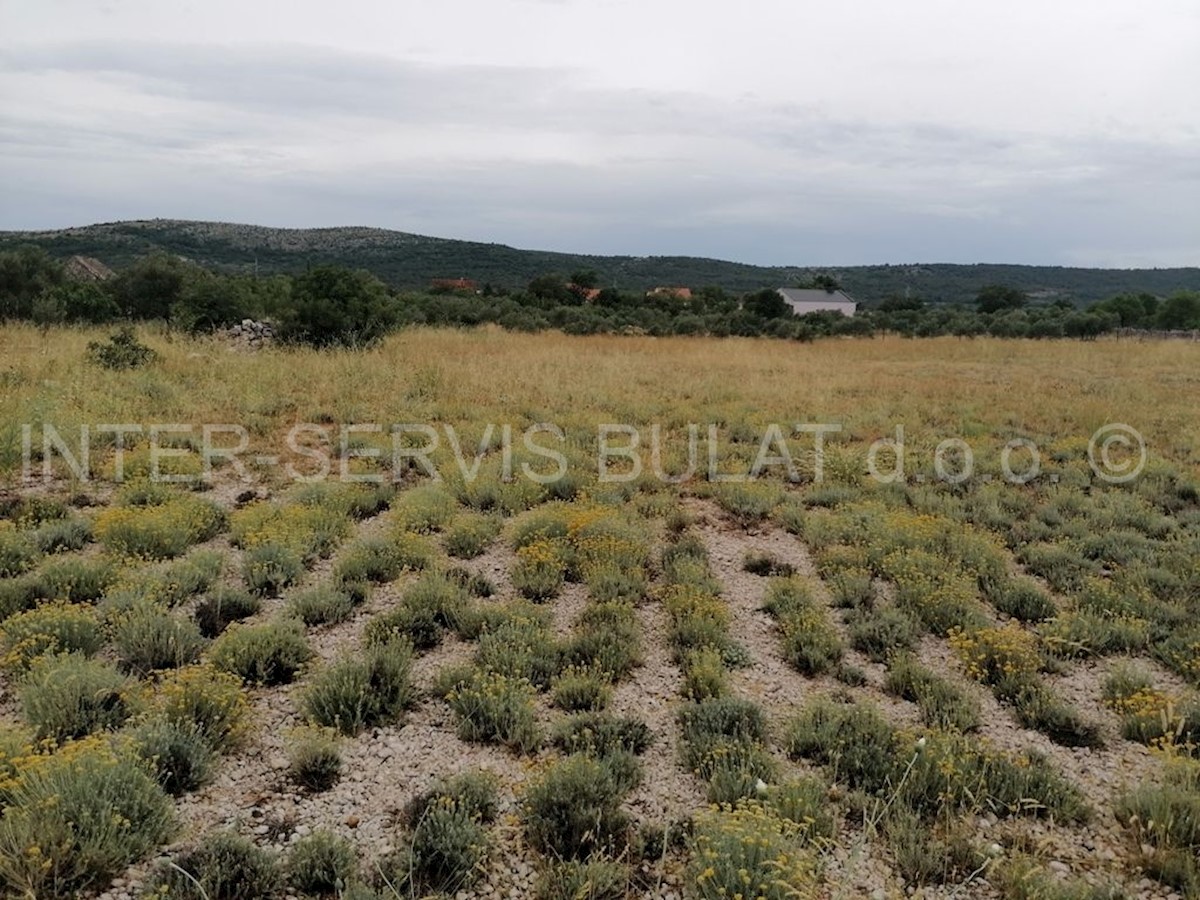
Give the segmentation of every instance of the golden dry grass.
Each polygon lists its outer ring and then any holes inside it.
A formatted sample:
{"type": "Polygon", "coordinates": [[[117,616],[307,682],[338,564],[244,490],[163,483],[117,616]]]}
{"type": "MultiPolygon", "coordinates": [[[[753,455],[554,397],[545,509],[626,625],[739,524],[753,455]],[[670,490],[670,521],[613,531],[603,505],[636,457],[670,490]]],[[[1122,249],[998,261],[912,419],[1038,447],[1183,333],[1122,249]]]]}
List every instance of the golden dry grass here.
{"type": "Polygon", "coordinates": [[[103,332],[8,326],[0,330],[0,434],[5,450],[0,467],[10,471],[17,462],[21,423],[52,423],[66,434],[82,423],[235,423],[250,429],[253,450],[280,450],[286,430],[297,422],[366,423],[428,422],[453,424],[474,435],[482,424],[550,422],[586,435],[602,422],[743,425],[757,430],[766,423],[821,422],[843,425],[840,441],[865,444],[903,424],[910,446],[928,448],[947,437],[963,437],[984,456],[994,455],[1007,439],[1021,435],[1082,449],[1095,429],[1109,422],[1125,422],[1143,432],[1155,457],[1200,473],[1200,422],[1194,414],[1200,393],[1200,345],[1184,342],[1052,342],[946,338],[914,340],[890,337],[798,344],[754,339],[656,338],[511,334],[496,330],[409,330],[366,352],[268,351],[256,354],[234,353],[217,340],[191,340],[152,330],[142,335],[161,355],[159,363],[135,372],[106,372],[85,362],[85,346],[103,332]]]}

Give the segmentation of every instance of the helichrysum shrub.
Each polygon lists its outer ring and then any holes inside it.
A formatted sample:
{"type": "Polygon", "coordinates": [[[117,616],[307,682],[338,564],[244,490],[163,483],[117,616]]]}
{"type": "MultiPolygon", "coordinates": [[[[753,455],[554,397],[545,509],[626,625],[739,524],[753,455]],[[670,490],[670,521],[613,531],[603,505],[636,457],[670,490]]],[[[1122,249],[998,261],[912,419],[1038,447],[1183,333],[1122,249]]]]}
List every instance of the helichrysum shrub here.
{"type": "Polygon", "coordinates": [[[502,621],[479,638],[475,660],[480,669],[516,680],[525,679],[538,688],[547,687],[562,667],[562,650],[543,619],[514,617],[502,621]]]}
{"type": "Polygon", "coordinates": [[[301,706],[308,720],[318,725],[334,728],[345,734],[356,734],[366,728],[395,721],[415,701],[415,692],[411,683],[412,645],[400,638],[357,651],[313,675],[301,694],[301,706]]]}
{"type": "Polygon", "coordinates": [[[618,717],[599,712],[586,712],[568,717],[555,727],[552,738],[554,744],[565,753],[581,753],[603,758],[620,752],[640,756],[654,740],[649,727],[639,719],[628,717],[618,717]]]}
{"type": "Polygon", "coordinates": [[[602,760],[577,753],[552,764],[527,789],[522,806],[522,815],[527,839],[537,850],[552,856],[571,859],[584,859],[595,853],[608,853],[622,849],[630,821],[621,808],[623,792],[602,760]]]}
{"type": "Polygon", "coordinates": [[[239,676],[248,684],[272,686],[291,682],[299,670],[313,655],[301,625],[293,620],[284,619],[260,625],[235,624],[230,626],[212,645],[210,656],[216,668],[239,676]]]}
{"type": "Polygon", "coordinates": [[[569,712],[604,709],[611,699],[612,689],[606,676],[588,669],[569,666],[561,672],[551,688],[554,705],[569,712]]]}
{"type": "Polygon", "coordinates": [[[350,595],[330,585],[321,585],[300,592],[290,597],[285,608],[285,614],[298,619],[309,627],[325,624],[336,624],[346,621],[353,615],[355,604],[350,595]]]}
{"type": "Polygon", "coordinates": [[[207,540],[219,533],[225,524],[224,513],[220,508],[206,500],[188,495],[176,495],[156,506],[117,506],[104,510],[95,520],[96,537],[110,551],[119,555],[153,560],[173,558],[182,555],[190,546],[207,540]]]}
{"type": "Polygon", "coordinates": [[[316,792],[328,790],[339,779],[343,767],[338,732],[332,728],[306,727],[294,730],[289,736],[287,751],[289,777],[300,786],[316,792]]]}
{"type": "Polygon", "coordinates": [[[344,511],[334,507],[297,503],[284,505],[264,502],[245,507],[232,515],[230,523],[231,540],[235,546],[247,550],[266,545],[284,546],[306,563],[330,556],[351,530],[351,525],[344,511]]]}
{"type": "Polygon", "coordinates": [[[690,855],[687,877],[694,896],[706,900],[739,896],[778,900],[815,894],[819,883],[815,858],[803,848],[804,835],[801,827],[763,803],[750,801],[734,807],[725,806],[703,811],[696,816],[689,844],[690,855]]]}
{"type": "Polygon", "coordinates": [[[445,530],[444,543],[447,553],[455,558],[464,559],[472,559],[482,554],[490,543],[498,536],[501,528],[500,520],[496,517],[475,513],[465,513],[454,518],[445,530]]]}
{"type": "Polygon", "coordinates": [[[64,557],[50,561],[42,566],[37,575],[44,597],[72,602],[92,602],[100,598],[117,577],[116,569],[111,562],[105,559],[84,559],[76,557],[64,557]]]}
{"type": "Polygon", "coordinates": [[[332,895],[351,880],[357,867],[357,860],[354,848],[349,841],[323,829],[318,829],[296,841],[288,851],[285,866],[287,880],[290,886],[307,895],[332,895]]]}
{"type": "Polygon", "coordinates": [[[978,729],[981,723],[981,714],[978,702],[955,684],[923,666],[909,653],[892,657],[885,682],[887,691],[917,704],[925,724],[934,728],[966,732],[978,729]]]}
{"type": "Polygon", "coordinates": [[[393,512],[392,517],[397,528],[404,531],[427,534],[440,531],[453,520],[458,510],[458,504],[455,498],[445,487],[433,483],[412,488],[398,495],[392,503],[393,512]]]}
{"type": "Polygon", "coordinates": [[[259,545],[245,552],[243,559],[243,580],[247,588],[254,594],[271,597],[276,596],[285,588],[299,580],[303,576],[304,566],[301,557],[293,550],[285,545],[268,543],[259,545]]]}
{"type": "Polygon", "coordinates": [[[893,607],[888,606],[872,610],[857,611],[848,616],[849,633],[851,645],[875,662],[883,662],[895,653],[913,649],[919,638],[919,628],[907,614],[893,607]]]}
{"type": "Polygon", "coordinates": [[[28,534],[17,529],[10,521],[0,521],[0,578],[14,577],[27,571],[35,565],[40,553],[34,542],[28,534]]]}
{"type": "Polygon", "coordinates": [[[554,863],[540,875],[535,887],[535,900],[623,900],[628,896],[630,877],[628,867],[621,863],[597,858],[583,861],[571,860],[554,863]]]}
{"type": "Polygon", "coordinates": [[[1007,682],[1025,682],[1036,678],[1041,668],[1041,659],[1036,638],[1013,620],[1000,626],[982,628],[972,631],[953,629],[949,636],[950,643],[960,658],[968,675],[978,681],[994,686],[1007,682]]]}
{"type": "Polygon", "coordinates": [[[523,597],[539,602],[546,601],[557,595],[564,581],[564,564],[560,547],[557,543],[549,541],[537,541],[518,549],[517,554],[517,561],[510,574],[512,584],[523,597]]]}
{"type": "Polygon", "coordinates": [[[220,831],[206,834],[197,846],[176,856],[172,861],[173,865],[160,865],[150,880],[146,896],[186,900],[265,900],[273,896],[282,883],[283,875],[278,858],[271,852],[258,847],[251,841],[232,832],[220,831]]]}
{"type": "Polygon", "coordinates": [[[536,708],[533,703],[534,689],[526,680],[492,672],[476,672],[471,679],[446,695],[445,700],[458,716],[457,734],[465,741],[502,744],[520,752],[531,752],[541,742],[536,720],[536,708]]]}
{"type": "Polygon", "coordinates": [[[62,741],[87,735],[98,730],[118,728],[132,715],[135,701],[132,686],[118,671],[106,663],[76,654],[63,654],[38,658],[22,681],[19,693],[23,718],[35,731],[38,737],[62,741]]]}
{"type": "Polygon", "coordinates": [[[157,781],[167,793],[177,796],[196,789],[209,781],[215,769],[215,754],[206,737],[195,724],[174,722],[162,717],[150,717],[133,728],[130,734],[135,752],[146,762],[157,781]]]}
{"type": "Polygon", "coordinates": [[[91,657],[103,646],[104,640],[99,619],[95,611],[88,607],[61,602],[50,602],[9,617],[0,628],[0,646],[3,652],[2,663],[7,669],[25,669],[40,655],[56,653],[76,653],[91,657]]]}
{"type": "Polygon", "coordinates": [[[0,822],[0,880],[12,895],[45,898],[74,897],[85,891],[102,889],[130,864],[142,859],[171,836],[175,822],[169,798],[130,751],[106,737],[97,736],[66,745],[53,754],[30,759],[19,767],[14,783],[6,790],[7,807],[0,822]]]}
{"type": "Polygon", "coordinates": [[[426,649],[439,644],[445,629],[457,629],[469,606],[467,592],[459,583],[439,573],[426,572],[404,594],[398,605],[374,618],[368,625],[364,635],[369,644],[383,642],[399,635],[407,636],[417,649],[426,649]]]}
{"type": "Polygon", "coordinates": [[[220,576],[226,559],[219,551],[197,550],[182,559],[144,568],[122,579],[107,592],[106,599],[116,593],[124,595],[127,599],[122,605],[127,605],[135,600],[149,601],[168,607],[175,607],[210,589],[220,576]]]}
{"type": "Polygon", "coordinates": [[[245,735],[249,722],[249,706],[239,677],[220,671],[208,665],[195,665],[168,672],[162,678],[150,702],[150,714],[159,716],[181,727],[194,727],[216,752],[226,752],[238,745],[245,735]]]}
{"type": "Polygon", "coordinates": [[[151,604],[142,603],[120,616],[111,624],[113,639],[119,662],[124,670],[140,676],[159,670],[175,668],[195,662],[206,644],[196,624],[192,621],[151,604]]]}
{"type": "Polygon", "coordinates": [[[194,614],[196,623],[202,635],[209,638],[215,638],[221,634],[232,624],[258,613],[262,606],[261,598],[241,589],[220,587],[207,595],[196,607],[194,614]]]}

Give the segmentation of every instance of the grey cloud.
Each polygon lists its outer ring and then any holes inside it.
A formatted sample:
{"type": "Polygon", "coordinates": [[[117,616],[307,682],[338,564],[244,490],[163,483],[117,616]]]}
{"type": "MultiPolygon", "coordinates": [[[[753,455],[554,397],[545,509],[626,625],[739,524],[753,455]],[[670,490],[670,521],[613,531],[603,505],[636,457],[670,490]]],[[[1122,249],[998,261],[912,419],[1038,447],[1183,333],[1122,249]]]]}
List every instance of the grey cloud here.
{"type": "Polygon", "coordinates": [[[594,252],[695,253],[782,264],[924,261],[1100,262],[1118,255],[1200,243],[1196,216],[1178,211],[1200,206],[1200,165],[1194,142],[1170,145],[1126,139],[1028,137],[928,122],[890,122],[835,115],[810,105],[715,99],[685,92],[598,89],[579,72],[563,68],[427,65],[324,49],[270,46],[213,47],[91,42],[0,50],[0,92],[8,93],[5,80],[55,73],[118,85],[155,108],[89,109],[86,94],[47,113],[36,103],[6,106],[0,117],[0,180],[14,187],[0,216],[0,226],[25,227],[162,215],[226,219],[281,225],[367,224],[538,247],[594,252]],[[567,133],[591,152],[582,157],[533,162],[510,150],[480,148],[478,159],[414,152],[395,161],[342,162],[337,149],[381,133],[399,140],[426,128],[544,140],[567,133]],[[292,154],[334,152],[325,166],[305,167],[292,154]],[[1155,206],[1174,203],[1168,216],[1155,206]]]}

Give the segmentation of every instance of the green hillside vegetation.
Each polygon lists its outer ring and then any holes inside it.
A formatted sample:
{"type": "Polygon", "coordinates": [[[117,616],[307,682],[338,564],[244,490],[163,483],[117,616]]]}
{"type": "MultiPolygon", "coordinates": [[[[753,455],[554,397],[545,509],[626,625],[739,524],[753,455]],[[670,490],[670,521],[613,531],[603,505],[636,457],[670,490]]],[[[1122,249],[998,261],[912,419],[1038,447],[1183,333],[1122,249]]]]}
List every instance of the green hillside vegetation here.
{"type": "MultiPolygon", "coordinates": [[[[273,336],[289,344],[368,346],[397,328],[420,325],[468,327],[491,323],[513,331],[559,330],[571,334],[607,333],[664,335],[765,336],[802,340],[828,336],[894,333],[914,337],[942,335],[1090,339],[1117,329],[1200,330],[1200,291],[1176,291],[1163,298],[1148,291],[1121,293],[1080,308],[1062,297],[1048,301],[1007,282],[976,285],[966,303],[932,303],[910,293],[862,303],[853,318],[834,311],[797,316],[772,285],[741,293],[712,285],[678,293],[604,287],[603,275],[593,269],[538,275],[518,288],[459,281],[423,289],[396,289],[370,270],[335,264],[313,265],[295,274],[231,274],[161,250],[135,258],[110,277],[88,280],[34,243],[0,251],[0,320],[32,321],[40,326],[164,320],[172,328],[193,333],[217,331],[249,318],[273,322],[273,336]]],[[[839,284],[835,276],[825,273],[791,283],[834,292],[839,284]]],[[[96,360],[126,364],[128,347],[96,349],[96,360]]]]}
{"type": "MultiPolygon", "coordinates": [[[[79,255],[93,257],[118,270],[155,251],[182,257],[203,267],[230,274],[297,274],[315,266],[330,264],[369,271],[394,289],[422,289],[438,278],[465,278],[511,291],[522,287],[541,274],[594,270],[599,286],[640,293],[657,286],[719,287],[731,293],[793,285],[823,274],[833,275],[852,296],[866,302],[879,302],[890,296],[919,296],[932,303],[972,303],[982,285],[1007,284],[1047,302],[1059,298],[1080,306],[1120,294],[1145,292],[1162,297],[1183,290],[1200,290],[1200,268],[1148,269],[1098,269],[984,264],[972,265],[926,264],[837,267],[764,267],[703,258],[662,256],[595,256],[522,250],[502,245],[435,238],[373,228],[282,229],[232,224],[166,220],[108,223],[48,232],[0,232],[0,251],[32,242],[60,260],[79,255]]],[[[803,257],[806,249],[797,246],[795,255],[803,257]]]]}

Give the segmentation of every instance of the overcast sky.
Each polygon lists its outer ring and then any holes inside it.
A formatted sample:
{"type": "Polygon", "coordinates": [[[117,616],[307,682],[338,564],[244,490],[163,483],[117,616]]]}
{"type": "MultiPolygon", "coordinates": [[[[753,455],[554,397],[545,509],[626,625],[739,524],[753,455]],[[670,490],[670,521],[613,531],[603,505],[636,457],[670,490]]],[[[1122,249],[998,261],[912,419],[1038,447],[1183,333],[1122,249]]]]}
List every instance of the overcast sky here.
{"type": "Polygon", "coordinates": [[[51,228],[130,218],[195,218],[281,226],[369,225],[533,248],[602,253],[706,255],[758,263],[807,265],[897,262],[1006,262],[1109,266],[1200,265],[1200,4],[1193,0],[827,0],[745,0],[721,4],[691,0],[0,0],[0,228],[51,228]]]}

